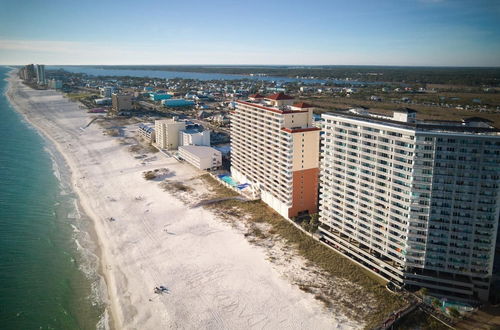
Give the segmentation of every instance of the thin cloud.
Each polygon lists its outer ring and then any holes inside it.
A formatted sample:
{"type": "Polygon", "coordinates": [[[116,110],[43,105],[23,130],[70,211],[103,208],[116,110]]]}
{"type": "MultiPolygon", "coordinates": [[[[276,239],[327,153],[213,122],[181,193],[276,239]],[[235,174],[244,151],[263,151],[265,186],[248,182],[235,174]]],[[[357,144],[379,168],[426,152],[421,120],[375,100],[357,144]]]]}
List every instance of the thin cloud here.
{"type": "Polygon", "coordinates": [[[122,51],[124,50],[104,44],[84,42],[61,41],[39,40],[4,40],[0,40],[0,50],[21,51],[39,52],[62,53],[66,53],[71,54],[85,52],[90,52],[114,49],[122,51]]]}
{"type": "Polygon", "coordinates": [[[158,53],[158,49],[154,49],[147,47],[139,47],[135,45],[127,45],[125,44],[118,46],[102,43],[46,40],[18,40],[0,39],[0,50],[4,53],[0,52],[0,61],[1,58],[14,53],[19,57],[28,56],[34,56],[37,58],[46,58],[63,59],[64,62],[69,61],[99,62],[104,61],[111,62],[118,61],[123,58],[131,58],[135,59],[148,58],[158,53]]]}

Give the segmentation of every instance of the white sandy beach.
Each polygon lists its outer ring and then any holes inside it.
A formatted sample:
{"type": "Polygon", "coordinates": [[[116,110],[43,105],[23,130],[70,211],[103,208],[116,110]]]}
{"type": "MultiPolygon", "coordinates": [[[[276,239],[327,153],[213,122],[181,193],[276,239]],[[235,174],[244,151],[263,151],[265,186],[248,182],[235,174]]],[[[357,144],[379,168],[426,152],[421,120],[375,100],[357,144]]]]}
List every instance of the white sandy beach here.
{"type": "Polygon", "coordinates": [[[302,291],[280,272],[277,265],[267,260],[264,249],[249,243],[239,231],[219,219],[209,210],[202,208],[191,208],[170,193],[163,191],[155,181],[146,181],[142,176],[143,171],[167,167],[176,181],[184,181],[201,174],[195,168],[158,153],[144,165],[117,138],[104,135],[100,126],[93,124],[82,130],[93,117],[75,103],[63,98],[61,93],[51,90],[41,91],[29,89],[13,76],[9,82],[8,96],[17,110],[26,116],[27,120],[53,142],[71,168],[73,185],[86,214],[93,219],[102,254],[101,259],[108,289],[109,305],[115,328],[134,329],[312,329],[359,328],[359,324],[329,310],[311,294],[302,291]],[[154,294],[153,287],[163,285],[169,289],[169,294],[154,294]],[[114,217],[117,221],[109,222],[108,217],[114,217]]]}

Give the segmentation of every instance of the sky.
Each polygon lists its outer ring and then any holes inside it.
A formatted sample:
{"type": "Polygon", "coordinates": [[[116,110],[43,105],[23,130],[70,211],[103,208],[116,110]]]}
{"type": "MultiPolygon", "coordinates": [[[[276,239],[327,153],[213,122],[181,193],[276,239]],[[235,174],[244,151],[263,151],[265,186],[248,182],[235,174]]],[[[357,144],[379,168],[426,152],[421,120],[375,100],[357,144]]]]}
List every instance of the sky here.
{"type": "Polygon", "coordinates": [[[16,64],[39,63],[50,65],[104,64],[109,65],[158,64],[258,64],[281,65],[392,65],[415,66],[500,66],[500,0],[321,0],[305,1],[255,0],[251,1],[225,0],[192,1],[188,0],[139,1],[75,0],[0,0],[0,64],[16,64]]]}

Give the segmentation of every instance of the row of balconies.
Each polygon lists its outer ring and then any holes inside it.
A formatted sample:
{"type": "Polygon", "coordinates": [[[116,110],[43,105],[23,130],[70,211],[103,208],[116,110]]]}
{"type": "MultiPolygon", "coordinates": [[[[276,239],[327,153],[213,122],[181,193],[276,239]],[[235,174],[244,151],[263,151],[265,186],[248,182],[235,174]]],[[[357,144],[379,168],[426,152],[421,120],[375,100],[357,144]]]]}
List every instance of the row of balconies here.
{"type": "Polygon", "coordinates": [[[292,148],[293,144],[289,143],[284,143],[277,137],[271,133],[262,132],[256,129],[252,130],[250,129],[246,131],[237,130],[237,132],[231,132],[232,140],[240,140],[244,141],[250,139],[255,141],[255,143],[261,143],[267,146],[272,146],[276,150],[287,153],[290,153],[292,148]]]}
{"type": "Polygon", "coordinates": [[[252,109],[250,111],[247,109],[239,111],[238,109],[231,114],[231,119],[244,119],[249,118],[262,121],[269,125],[274,126],[272,125],[279,127],[281,122],[283,122],[283,116],[278,114],[279,118],[278,120],[274,115],[269,115],[269,113],[265,111],[260,110],[256,111],[252,109]]]}
{"type": "Polygon", "coordinates": [[[240,140],[237,138],[233,140],[232,147],[232,153],[237,152],[239,149],[249,151],[251,152],[251,156],[265,159],[270,158],[280,166],[284,166],[286,167],[291,166],[291,158],[289,158],[292,152],[287,152],[279,151],[279,149],[275,149],[271,148],[262,142],[258,142],[251,137],[249,137],[245,140],[240,140]]]}
{"type": "MultiPolygon", "coordinates": [[[[400,241],[402,236],[406,236],[407,234],[406,229],[399,226],[399,223],[387,218],[383,220],[383,224],[373,219],[368,219],[360,215],[360,210],[357,209],[357,205],[346,203],[345,208],[340,204],[328,204],[329,213],[333,215],[337,214],[340,215],[336,210],[343,210],[345,216],[345,212],[346,213],[355,218],[359,220],[355,223],[357,224],[362,222],[358,222],[363,221],[368,228],[375,231],[375,233],[379,233],[379,229],[380,230],[386,231],[385,235],[390,238],[400,241]]],[[[370,217],[374,215],[364,213],[366,216],[370,217]]],[[[321,204],[322,208],[319,209],[325,209],[325,204],[321,204]]]]}
{"type": "Polygon", "coordinates": [[[337,180],[342,186],[340,187],[335,186],[331,186],[331,182],[335,181],[334,176],[326,176],[326,179],[323,175],[320,179],[322,183],[321,192],[324,193],[328,191],[337,192],[343,196],[347,190],[351,196],[359,200],[363,198],[360,196],[364,195],[370,197],[368,200],[372,205],[376,207],[378,205],[386,209],[391,209],[389,208],[394,207],[401,212],[408,212],[409,204],[406,207],[398,205],[399,201],[392,199],[386,199],[386,192],[380,192],[372,190],[371,193],[365,191],[358,186],[354,188],[351,188],[350,185],[346,185],[337,180]],[[362,195],[358,194],[361,193],[362,195]]]}
{"type": "Polygon", "coordinates": [[[261,160],[254,158],[242,157],[244,158],[240,159],[236,156],[232,160],[235,164],[239,163],[247,167],[248,164],[251,164],[253,168],[258,168],[262,170],[269,175],[274,175],[275,178],[279,178],[283,184],[291,184],[292,177],[291,174],[288,177],[287,173],[292,173],[279,168],[277,169],[273,164],[266,160],[265,162],[261,160]]]}
{"type": "Polygon", "coordinates": [[[279,124],[273,124],[267,121],[262,118],[257,118],[253,116],[234,116],[231,120],[231,127],[239,127],[240,129],[243,123],[247,129],[252,126],[258,127],[262,130],[267,130],[273,132],[279,132],[281,128],[279,124]]]}
{"type": "Polygon", "coordinates": [[[245,175],[251,176],[257,180],[253,183],[258,182],[266,185],[267,189],[275,195],[280,200],[285,203],[289,203],[291,199],[292,185],[291,183],[287,185],[286,183],[281,182],[277,184],[273,181],[268,179],[273,176],[271,172],[265,172],[261,167],[257,168],[253,167],[251,168],[246,165],[240,164],[238,162],[234,162],[232,165],[242,173],[245,175]]]}
{"type": "Polygon", "coordinates": [[[393,246],[387,239],[380,239],[376,237],[369,237],[358,232],[356,234],[356,230],[353,226],[350,230],[344,227],[345,228],[339,228],[342,233],[360,244],[366,245],[371,249],[398,263],[402,262],[403,258],[401,254],[403,244],[400,242],[398,242],[400,247],[393,246]],[[390,253],[392,250],[392,254],[390,253]]]}
{"type": "Polygon", "coordinates": [[[286,132],[281,131],[280,127],[274,127],[266,125],[262,125],[260,122],[251,120],[237,120],[232,123],[231,130],[235,133],[240,132],[244,132],[245,135],[252,132],[265,135],[273,140],[277,140],[284,144],[291,144],[292,139],[290,135],[285,135],[286,132]]]}

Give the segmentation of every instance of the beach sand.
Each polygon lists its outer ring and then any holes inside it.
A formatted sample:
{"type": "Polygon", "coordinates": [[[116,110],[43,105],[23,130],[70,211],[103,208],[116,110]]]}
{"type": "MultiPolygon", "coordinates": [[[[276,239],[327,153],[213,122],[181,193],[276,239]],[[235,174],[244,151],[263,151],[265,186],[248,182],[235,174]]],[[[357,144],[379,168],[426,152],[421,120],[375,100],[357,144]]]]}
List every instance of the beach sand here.
{"type": "Polygon", "coordinates": [[[93,117],[75,103],[63,97],[61,93],[51,90],[33,90],[23,85],[16,76],[11,75],[7,94],[16,110],[24,115],[27,120],[55,145],[66,161],[72,173],[72,183],[85,213],[93,220],[101,253],[102,270],[108,289],[107,295],[112,327],[122,329],[163,329],[167,328],[212,329],[311,329],[360,328],[360,324],[327,308],[311,294],[302,291],[285,277],[273,263],[267,260],[265,250],[249,243],[239,231],[220,219],[207,208],[191,208],[170,193],[162,190],[157,181],[148,181],[143,178],[143,171],[165,168],[169,170],[169,179],[183,182],[203,173],[190,166],[158,153],[146,160],[135,158],[121,139],[103,134],[103,130],[96,122],[85,128],[93,117]],[[168,287],[168,293],[154,294],[154,286],[168,287]]]}

